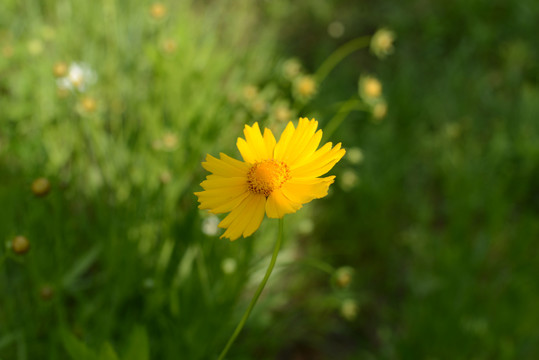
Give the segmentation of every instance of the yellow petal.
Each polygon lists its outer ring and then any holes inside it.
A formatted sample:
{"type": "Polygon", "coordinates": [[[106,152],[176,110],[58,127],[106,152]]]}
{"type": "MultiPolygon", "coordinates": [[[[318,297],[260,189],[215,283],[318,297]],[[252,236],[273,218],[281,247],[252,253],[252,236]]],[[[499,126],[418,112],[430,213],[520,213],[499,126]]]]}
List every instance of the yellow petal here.
{"type": "Polygon", "coordinates": [[[219,227],[227,229],[221,237],[229,238],[230,240],[234,240],[238,238],[243,234],[245,236],[251,235],[259,226],[264,214],[265,197],[262,195],[250,195],[220,223],[219,227]]]}
{"type": "Polygon", "coordinates": [[[334,181],[335,176],[332,176],[324,178],[315,178],[291,179],[284,184],[281,189],[284,195],[293,202],[304,204],[316,199],[321,198],[327,195],[328,189],[329,187],[334,181]]]}
{"type": "Polygon", "coordinates": [[[225,177],[217,175],[208,175],[206,179],[200,185],[206,190],[232,187],[247,184],[247,177],[225,177]]]}
{"type": "Polygon", "coordinates": [[[280,137],[280,138],[275,147],[274,154],[274,159],[277,160],[282,160],[283,156],[285,155],[290,141],[295,130],[294,126],[292,122],[289,122],[280,137]]]}
{"type": "Polygon", "coordinates": [[[249,164],[233,158],[223,153],[220,153],[220,159],[228,164],[237,168],[246,173],[249,170],[250,166],[249,164]]]}
{"type": "Polygon", "coordinates": [[[266,214],[271,218],[282,218],[286,214],[295,212],[303,206],[300,203],[294,202],[289,199],[282,193],[281,189],[275,189],[270,195],[267,199],[266,206],[266,214]]]}
{"type": "Polygon", "coordinates": [[[252,127],[245,125],[244,132],[246,142],[249,147],[251,151],[255,156],[255,161],[261,161],[269,159],[270,155],[266,149],[266,145],[261,133],[259,126],[257,122],[255,122],[252,127]]]}
{"type": "Polygon", "coordinates": [[[291,158],[289,163],[291,167],[297,167],[307,162],[310,157],[314,154],[318,147],[322,138],[323,134],[322,130],[318,130],[310,139],[302,150],[297,152],[295,157],[291,158]]]}
{"type": "Polygon", "coordinates": [[[291,175],[293,178],[312,177],[318,177],[328,172],[345,154],[345,150],[341,148],[341,143],[337,144],[334,148],[328,151],[328,145],[331,146],[330,142],[313,154],[314,155],[310,157],[309,162],[296,168],[291,168],[291,175]]]}
{"type": "MultiPolygon", "coordinates": [[[[318,122],[313,119],[309,121],[307,118],[301,118],[299,122],[298,126],[290,142],[287,152],[283,157],[283,161],[284,161],[290,166],[294,166],[295,161],[298,159],[302,159],[306,157],[311,155],[313,153],[306,153],[304,149],[308,146],[315,135],[318,124],[318,122]]],[[[314,149],[315,151],[318,144],[317,144],[314,149]]]]}
{"type": "Polygon", "coordinates": [[[252,234],[258,229],[263,219],[265,214],[265,210],[266,198],[263,196],[257,196],[256,201],[251,209],[252,213],[252,216],[243,233],[244,238],[252,234]]]}
{"type": "Polygon", "coordinates": [[[249,168],[242,169],[227,162],[216,158],[208,154],[206,158],[206,161],[202,163],[202,166],[208,171],[221,176],[228,177],[234,177],[245,176],[249,168]]]}
{"type": "Polygon", "coordinates": [[[243,200],[250,194],[247,190],[245,192],[231,196],[225,197],[221,197],[209,196],[203,192],[201,193],[195,193],[199,198],[200,205],[199,206],[200,209],[206,209],[210,212],[216,214],[224,213],[229,212],[233,210],[240,205],[243,200]]]}
{"type": "Polygon", "coordinates": [[[245,162],[250,163],[252,164],[256,162],[257,156],[243,138],[238,138],[236,143],[237,147],[240,152],[241,155],[245,162]]]}
{"type": "Polygon", "coordinates": [[[265,127],[264,134],[264,140],[266,147],[268,153],[270,157],[268,158],[272,159],[274,155],[274,149],[276,144],[276,140],[273,134],[270,129],[266,128],[265,127]]]}

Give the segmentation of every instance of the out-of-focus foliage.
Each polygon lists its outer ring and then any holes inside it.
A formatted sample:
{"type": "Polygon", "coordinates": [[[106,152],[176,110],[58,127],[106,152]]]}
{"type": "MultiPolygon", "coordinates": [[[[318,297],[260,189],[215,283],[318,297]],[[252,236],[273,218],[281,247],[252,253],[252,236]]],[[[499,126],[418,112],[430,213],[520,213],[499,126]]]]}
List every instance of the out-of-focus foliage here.
{"type": "Polygon", "coordinates": [[[537,45],[539,6],[536,1],[347,1],[343,0],[171,2],[156,3],[109,0],[99,2],[3,0],[0,4],[0,205],[0,359],[178,359],[213,359],[222,348],[262,276],[276,233],[275,222],[266,219],[255,237],[231,242],[219,240],[218,219],[198,210],[194,193],[205,175],[199,164],[205,154],[238,153],[233,146],[245,123],[258,122],[279,132],[287,121],[315,115],[331,141],[344,143],[348,156],[334,171],[338,176],[329,196],[286,218],[287,240],[267,289],[229,355],[233,359],[386,359],[415,358],[460,359],[534,359],[539,355],[538,260],[539,112],[539,56],[537,45]],[[386,53],[370,48],[369,36],[384,28],[395,34],[394,46],[386,53]]]}

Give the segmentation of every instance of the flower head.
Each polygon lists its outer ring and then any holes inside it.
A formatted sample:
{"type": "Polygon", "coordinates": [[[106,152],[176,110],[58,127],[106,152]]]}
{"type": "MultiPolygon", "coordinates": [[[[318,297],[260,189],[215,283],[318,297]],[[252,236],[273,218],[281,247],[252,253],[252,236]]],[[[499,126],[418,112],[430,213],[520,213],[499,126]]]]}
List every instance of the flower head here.
{"type": "Polygon", "coordinates": [[[359,83],[359,93],[362,99],[367,102],[371,102],[381,97],[382,93],[382,84],[376,77],[372,76],[365,75],[360,78],[359,83]]]}
{"type": "Polygon", "coordinates": [[[222,237],[234,240],[241,236],[248,237],[257,230],[265,214],[270,218],[281,218],[286,214],[293,213],[312,200],[326,196],[330,185],[334,182],[335,176],[319,178],[325,174],[344,156],[345,152],[340,143],[334,146],[329,142],[317,150],[322,137],[322,130],[317,130],[318,122],[313,119],[301,118],[296,129],[290,121],[277,142],[270,129],[265,128],[263,136],[257,122],[252,126],[246,125],[244,131],[245,139],[238,137],[237,146],[244,161],[236,160],[222,153],[219,159],[209,155],[202,164],[204,168],[212,173],[201,184],[205,191],[195,193],[200,201],[199,209],[207,209],[214,214],[229,213],[218,225],[226,230],[222,237]]]}
{"type": "Polygon", "coordinates": [[[387,113],[387,103],[383,100],[381,100],[374,105],[373,108],[372,112],[373,120],[377,122],[381,121],[386,115],[387,113]]]}
{"type": "Polygon", "coordinates": [[[94,71],[85,64],[81,63],[72,63],[67,70],[66,76],[57,79],[57,84],[60,89],[65,90],[78,90],[82,92],[85,91],[87,85],[95,83],[97,77],[94,71]]]}
{"type": "Polygon", "coordinates": [[[34,180],[31,186],[32,191],[36,196],[41,197],[47,195],[50,190],[51,186],[50,181],[46,178],[42,177],[35,180],[34,180]]]}
{"type": "Polygon", "coordinates": [[[371,40],[370,47],[371,51],[379,58],[384,58],[393,52],[393,43],[395,39],[395,33],[385,28],[381,28],[374,34],[371,40]]]}
{"type": "Polygon", "coordinates": [[[298,96],[304,100],[309,99],[316,93],[317,89],[317,84],[313,77],[308,75],[305,75],[298,78],[295,83],[295,90],[298,96]]]}
{"type": "Polygon", "coordinates": [[[157,20],[162,19],[167,13],[167,9],[165,5],[161,3],[157,2],[157,3],[152,4],[150,8],[150,13],[153,18],[157,20]]]}
{"type": "Polygon", "coordinates": [[[12,249],[15,253],[20,255],[24,254],[29,251],[30,247],[30,243],[28,239],[24,236],[19,235],[15,237],[12,241],[12,249]]]}

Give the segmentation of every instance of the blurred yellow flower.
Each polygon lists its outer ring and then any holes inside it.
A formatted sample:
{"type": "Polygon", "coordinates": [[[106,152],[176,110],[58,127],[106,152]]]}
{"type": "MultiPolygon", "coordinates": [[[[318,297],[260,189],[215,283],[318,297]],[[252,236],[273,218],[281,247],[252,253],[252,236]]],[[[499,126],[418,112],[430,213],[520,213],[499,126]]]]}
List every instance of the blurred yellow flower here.
{"type": "Polygon", "coordinates": [[[258,100],[253,101],[251,105],[251,109],[254,114],[256,115],[260,115],[264,113],[266,111],[267,105],[265,101],[261,99],[256,99],[258,100]]]}
{"type": "Polygon", "coordinates": [[[42,53],[44,49],[44,47],[42,41],[38,39],[32,39],[34,40],[30,40],[27,45],[28,51],[31,55],[38,55],[42,53]]]}
{"type": "Polygon", "coordinates": [[[166,15],[167,11],[167,9],[165,5],[161,3],[155,3],[151,5],[150,9],[150,13],[153,18],[157,20],[161,19],[166,15]]]}
{"type": "Polygon", "coordinates": [[[14,53],[14,48],[9,44],[7,44],[2,47],[2,51],[1,52],[3,57],[8,58],[12,57],[14,53]]]}
{"type": "Polygon", "coordinates": [[[252,85],[246,85],[243,89],[243,96],[245,100],[250,101],[254,100],[258,95],[258,88],[252,85]]]}
{"type": "Polygon", "coordinates": [[[384,58],[393,52],[393,43],[395,39],[395,33],[385,28],[381,28],[374,34],[371,40],[370,47],[371,51],[379,58],[384,58]]]}
{"type": "Polygon", "coordinates": [[[328,33],[331,37],[335,38],[339,38],[342,37],[345,31],[345,28],[343,23],[339,21],[334,21],[328,25],[328,33]]]}
{"type": "Polygon", "coordinates": [[[282,122],[289,121],[291,117],[292,114],[290,109],[287,105],[283,104],[277,105],[274,109],[273,113],[277,121],[282,122]]]}
{"type": "Polygon", "coordinates": [[[317,87],[316,81],[310,76],[306,75],[301,77],[297,80],[295,84],[297,93],[302,97],[305,98],[310,98],[316,93],[317,87]]]}
{"type": "Polygon", "coordinates": [[[28,239],[24,236],[19,235],[12,239],[12,249],[15,253],[20,255],[24,254],[29,251],[30,247],[30,243],[28,239]]]}
{"type": "Polygon", "coordinates": [[[376,78],[372,76],[361,76],[359,83],[359,88],[360,94],[363,99],[367,101],[378,98],[382,95],[382,85],[380,81],[376,78]]]}
{"type": "Polygon", "coordinates": [[[361,149],[357,147],[353,147],[347,151],[347,158],[350,163],[355,164],[360,164],[362,161],[363,163],[364,155],[361,149]]]}
{"type": "Polygon", "coordinates": [[[31,189],[34,194],[39,197],[47,195],[47,194],[50,190],[50,183],[48,179],[46,178],[41,177],[33,181],[32,186],[31,184],[31,189]]]}
{"type": "Polygon", "coordinates": [[[55,77],[64,77],[67,75],[68,71],[68,65],[64,62],[58,62],[54,64],[53,69],[53,73],[55,77]]]}
{"type": "Polygon", "coordinates": [[[177,48],[177,44],[175,40],[173,39],[165,39],[162,44],[162,48],[165,53],[170,54],[174,53],[175,52],[177,48]]]}
{"type": "Polygon", "coordinates": [[[160,179],[161,184],[165,185],[169,183],[172,179],[172,174],[167,170],[163,170],[159,176],[159,181],[160,179]]]}
{"type": "Polygon", "coordinates": [[[345,191],[349,191],[353,189],[359,182],[359,178],[355,171],[348,169],[344,171],[343,171],[342,175],[340,179],[340,184],[341,188],[345,191]]]}
{"type": "Polygon", "coordinates": [[[80,101],[79,105],[81,110],[87,113],[93,113],[97,108],[97,102],[94,98],[89,96],[84,96],[80,101]]]}
{"type": "Polygon", "coordinates": [[[344,266],[337,269],[334,276],[335,276],[335,281],[338,286],[342,288],[345,288],[349,286],[352,280],[354,269],[348,266],[344,266]]]}
{"type": "Polygon", "coordinates": [[[334,146],[329,142],[317,150],[322,137],[322,130],[317,131],[318,121],[301,118],[296,129],[290,121],[277,142],[271,130],[266,128],[262,136],[258,123],[244,128],[245,139],[238,137],[237,146],[244,161],[239,161],[220,152],[220,160],[208,154],[202,166],[211,173],[201,184],[205,191],[195,193],[200,203],[199,208],[206,209],[215,214],[229,213],[218,225],[226,230],[222,237],[232,240],[252,235],[259,227],[265,214],[270,218],[281,218],[286,214],[293,213],[312,200],[326,196],[330,185],[334,182],[335,176],[319,177],[325,174],[344,156],[345,152],[340,143],[334,146]]]}
{"type": "Polygon", "coordinates": [[[378,101],[374,106],[372,111],[373,119],[377,121],[381,121],[385,116],[387,112],[387,103],[384,101],[378,101]]]}
{"type": "Polygon", "coordinates": [[[340,310],[341,314],[346,320],[350,321],[354,320],[357,316],[359,311],[359,308],[357,302],[353,299],[345,299],[341,304],[341,308],[340,310]]]}
{"type": "Polygon", "coordinates": [[[292,58],[285,61],[282,68],[284,76],[289,79],[293,79],[299,75],[301,71],[301,64],[297,59],[293,58],[292,58]]]}

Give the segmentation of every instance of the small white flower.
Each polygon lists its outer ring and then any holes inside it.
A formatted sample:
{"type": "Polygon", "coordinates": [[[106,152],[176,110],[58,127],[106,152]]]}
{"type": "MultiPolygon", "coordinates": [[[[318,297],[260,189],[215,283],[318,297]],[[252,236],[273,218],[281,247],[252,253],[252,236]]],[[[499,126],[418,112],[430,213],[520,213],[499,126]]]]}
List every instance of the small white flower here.
{"type": "Polygon", "coordinates": [[[72,63],[69,67],[68,72],[66,76],[58,79],[57,84],[60,89],[67,90],[77,90],[82,92],[85,91],[86,87],[96,82],[97,76],[93,70],[87,65],[83,63],[72,63]]]}
{"type": "Polygon", "coordinates": [[[235,259],[231,258],[224,258],[221,264],[222,271],[226,274],[229,275],[235,272],[237,267],[237,263],[235,259]]]}
{"type": "Polygon", "coordinates": [[[357,147],[353,147],[347,151],[346,157],[350,163],[355,164],[359,164],[363,162],[364,156],[364,155],[361,149],[357,147]]]}
{"type": "Polygon", "coordinates": [[[218,225],[220,221],[218,217],[213,215],[204,219],[202,223],[202,232],[207,235],[209,236],[213,236],[217,235],[219,228],[218,230],[218,225]]]}

